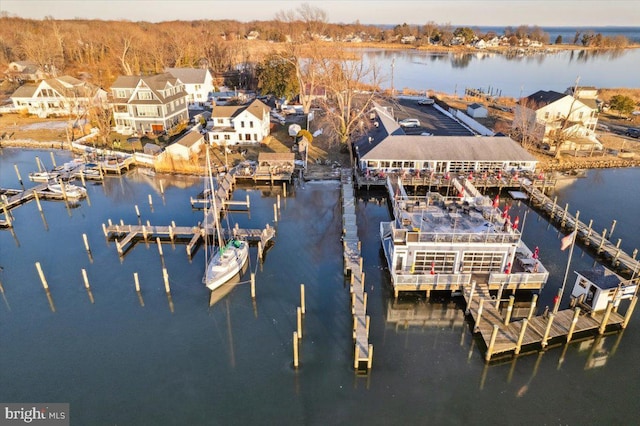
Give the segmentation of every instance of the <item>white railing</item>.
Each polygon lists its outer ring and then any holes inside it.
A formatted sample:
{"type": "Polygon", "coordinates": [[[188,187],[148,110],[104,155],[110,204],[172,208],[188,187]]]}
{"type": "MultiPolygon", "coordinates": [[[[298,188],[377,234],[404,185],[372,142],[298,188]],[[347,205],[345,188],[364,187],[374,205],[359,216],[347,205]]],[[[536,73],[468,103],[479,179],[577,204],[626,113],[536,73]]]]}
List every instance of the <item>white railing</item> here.
{"type": "Polygon", "coordinates": [[[471,280],[471,274],[433,274],[435,275],[427,274],[411,274],[409,270],[403,270],[393,274],[393,281],[394,285],[413,285],[417,286],[422,285],[445,285],[458,287],[470,284],[471,280]]]}

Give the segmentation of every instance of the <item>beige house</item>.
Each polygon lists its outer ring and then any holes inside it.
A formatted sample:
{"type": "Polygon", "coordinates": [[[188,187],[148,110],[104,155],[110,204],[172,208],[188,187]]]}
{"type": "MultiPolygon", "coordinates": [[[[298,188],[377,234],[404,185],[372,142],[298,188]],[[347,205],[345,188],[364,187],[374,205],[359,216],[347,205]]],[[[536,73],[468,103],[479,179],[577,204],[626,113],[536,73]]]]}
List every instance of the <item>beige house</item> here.
{"type": "Polygon", "coordinates": [[[51,77],[55,77],[55,70],[53,66],[48,69],[44,70],[36,63],[29,61],[16,61],[10,63],[4,73],[5,78],[11,81],[20,83],[29,82],[36,82],[51,77]]]}
{"type": "Polygon", "coordinates": [[[168,72],[178,79],[183,83],[188,96],[188,100],[189,104],[203,104],[208,101],[209,94],[214,91],[213,78],[208,69],[204,68],[167,68],[165,72],[168,72]]]}
{"type": "Polygon", "coordinates": [[[204,144],[204,136],[196,131],[190,131],[170,145],[166,147],[165,152],[173,158],[176,159],[188,161],[193,154],[198,155],[204,144]]]}
{"type": "Polygon", "coordinates": [[[34,84],[25,84],[21,86],[12,94],[11,98],[14,108],[19,111],[25,110],[30,114],[38,115],[39,117],[83,115],[89,106],[101,104],[106,101],[107,92],[91,84],[69,76],[46,79],[34,84]]]}
{"type": "Polygon", "coordinates": [[[534,140],[545,143],[560,138],[566,140],[585,138],[595,140],[595,132],[598,116],[598,112],[595,99],[584,98],[578,99],[566,94],[553,91],[540,91],[520,100],[515,108],[512,128],[526,131],[529,136],[533,136],[534,140]]]}
{"type": "Polygon", "coordinates": [[[186,123],[189,118],[187,107],[188,96],[183,81],[169,73],[164,73],[151,76],[119,76],[111,88],[112,100],[110,104],[113,114],[115,125],[114,130],[122,134],[143,133],[152,132],[157,134],[170,130],[180,123],[186,123]]]}

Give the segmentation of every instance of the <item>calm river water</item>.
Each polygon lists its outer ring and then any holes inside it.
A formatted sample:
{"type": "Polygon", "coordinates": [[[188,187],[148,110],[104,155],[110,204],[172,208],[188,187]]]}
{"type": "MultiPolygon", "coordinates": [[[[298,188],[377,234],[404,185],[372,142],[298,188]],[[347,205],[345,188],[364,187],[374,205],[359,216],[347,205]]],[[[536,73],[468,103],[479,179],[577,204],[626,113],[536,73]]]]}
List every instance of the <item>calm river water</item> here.
{"type": "MultiPolygon", "coordinates": [[[[376,350],[370,376],[354,377],[348,289],[342,275],[339,186],[337,182],[295,184],[281,200],[279,222],[273,222],[273,205],[282,187],[241,187],[234,192],[235,199],[251,198],[251,213],[234,213],[230,219],[244,227],[277,226],[277,238],[261,265],[253,250],[250,268],[257,273],[257,297],[253,304],[248,284],[240,284],[212,307],[208,307],[209,293],[201,282],[205,256],[201,249],[189,261],[183,244],[164,244],[164,264],[170,276],[172,301],[165,296],[161,260],[155,244],[138,243],[121,261],[112,242],[106,242],[100,226],[109,219],[137,223],[134,205],[139,206],[143,221],[159,224],[195,225],[203,214],[190,208],[189,199],[201,190],[201,179],[157,176],[154,180],[133,172],[124,177],[107,179],[104,185],[88,185],[89,199],[73,210],[58,202],[44,202],[43,218],[33,202],[14,210],[16,229],[0,231],[0,277],[5,293],[0,305],[0,402],[69,402],[72,425],[200,425],[453,424],[636,424],[640,379],[636,356],[640,348],[640,315],[636,314],[625,334],[606,336],[598,342],[573,343],[564,352],[561,346],[539,355],[528,355],[511,362],[486,365],[455,303],[427,303],[410,296],[393,305],[377,233],[379,222],[390,217],[383,193],[359,193],[357,212],[371,316],[371,342],[376,350]],[[295,328],[300,283],[305,283],[307,308],[301,351],[301,369],[292,369],[292,334],[295,328]],[[457,320],[406,328],[389,320],[396,309],[453,316],[457,320]],[[55,312],[51,310],[33,263],[40,262],[49,283],[55,312]],[[81,269],[87,270],[95,303],[91,303],[82,281],[81,269]],[[144,307],[134,292],[133,272],[139,272],[144,307]],[[83,246],[82,234],[86,232],[92,251],[90,259],[83,246]],[[164,197],[158,193],[158,179],[163,179],[164,197]]],[[[594,229],[606,228],[617,218],[615,233],[626,250],[640,247],[637,219],[640,197],[629,195],[629,183],[639,179],[639,169],[597,171],[557,190],[559,201],[581,211],[581,218],[594,218],[594,229]]],[[[502,194],[524,221],[524,240],[531,246],[539,246],[541,259],[553,275],[541,296],[541,305],[549,304],[561,283],[567,255],[559,250],[560,233],[537,214],[502,194]]],[[[0,155],[0,186],[19,188],[12,164],[17,164],[23,176],[36,169],[35,155],[50,165],[49,152],[3,149],[0,155]]],[[[589,268],[594,262],[592,257],[576,247],[572,269],[589,268]]],[[[55,152],[58,164],[68,157],[67,153],[55,152]]]]}
{"type": "Polygon", "coordinates": [[[538,54],[529,56],[509,57],[499,54],[483,52],[471,53],[439,53],[411,50],[354,49],[361,53],[364,63],[378,66],[383,77],[382,88],[393,87],[398,92],[406,88],[417,90],[433,90],[439,92],[463,94],[466,87],[488,91],[504,96],[515,97],[527,96],[539,90],[552,90],[562,92],[575,85],[577,78],[581,86],[594,86],[598,88],[617,88],[626,87],[637,88],[640,84],[639,74],[640,64],[640,49],[605,51],[564,51],[553,54],[538,54]]]}

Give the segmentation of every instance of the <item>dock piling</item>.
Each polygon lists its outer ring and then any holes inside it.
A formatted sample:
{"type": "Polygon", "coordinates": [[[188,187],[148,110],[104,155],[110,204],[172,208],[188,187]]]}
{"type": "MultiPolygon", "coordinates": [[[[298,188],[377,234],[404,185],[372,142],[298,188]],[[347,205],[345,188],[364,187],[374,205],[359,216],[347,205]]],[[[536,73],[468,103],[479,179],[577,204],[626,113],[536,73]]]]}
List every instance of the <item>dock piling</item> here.
{"type": "Polygon", "coordinates": [[[57,167],[56,161],[55,159],[54,152],[52,151],[50,151],[50,155],[53,166],[53,167],[57,167]]]}
{"type": "Polygon", "coordinates": [[[277,223],[278,221],[277,206],[274,202],[273,208],[274,216],[274,222],[277,223]]]}
{"type": "Polygon", "coordinates": [[[163,251],[161,243],[160,237],[156,237],[156,241],[158,249],[159,254],[162,259],[163,256],[163,251]]]}
{"type": "Polygon", "coordinates": [[[252,272],[250,275],[251,293],[251,298],[254,299],[255,299],[256,296],[255,291],[255,273],[252,272]]]}
{"type": "Polygon", "coordinates": [[[140,288],[139,277],[137,272],[134,272],[133,276],[134,276],[135,289],[137,293],[140,293],[141,289],[140,288]]]}
{"type": "Polygon", "coordinates": [[[153,209],[153,202],[151,194],[148,194],[148,200],[150,208],[153,209]]]}
{"type": "Polygon", "coordinates": [[[626,328],[630,319],[637,302],[638,298],[639,297],[635,296],[631,299],[631,302],[625,314],[625,316],[623,322],[621,326],[624,330],[626,328]]]}
{"type": "Polygon", "coordinates": [[[85,248],[88,253],[90,253],[91,252],[88,241],[88,238],[86,234],[87,233],[83,233],[83,239],[85,248]]]}
{"type": "Polygon", "coordinates": [[[478,332],[479,330],[480,322],[482,318],[483,306],[484,300],[486,299],[480,298],[477,313],[477,318],[475,322],[474,333],[478,332]]]}
{"type": "Polygon", "coordinates": [[[490,361],[493,351],[499,328],[499,326],[495,324],[494,324],[490,340],[490,342],[485,355],[485,361],[488,362],[490,361]]]}
{"type": "Polygon", "coordinates": [[[299,349],[298,347],[299,343],[298,334],[295,330],[293,333],[293,364],[296,369],[298,368],[299,364],[299,349]]]}
{"type": "Polygon", "coordinates": [[[299,307],[297,307],[297,324],[298,338],[302,339],[301,338],[303,337],[302,332],[302,317],[301,308],[299,307]]]}
{"type": "Polygon", "coordinates": [[[46,279],[43,273],[40,262],[36,262],[35,265],[41,281],[43,287],[47,292],[49,289],[49,287],[46,279]]]}
{"type": "Polygon", "coordinates": [[[373,353],[373,345],[371,344],[370,343],[368,347],[369,349],[367,365],[368,370],[370,370],[372,367],[373,353]]]}
{"type": "Polygon", "coordinates": [[[305,288],[304,284],[301,284],[300,287],[301,306],[301,310],[302,314],[306,314],[305,292],[305,288]]]}
{"type": "Polygon", "coordinates": [[[605,313],[602,319],[601,325],[600,326],[598,330],[598,332],[601,336],[605,332],[611,312],[613,308],[613,303],[611,300],[607,305],[605,313]]]}
{"type": "Polygon", "coordinates": [[[521,347],[528,324],[528,318],[527,320],[526,318],[522,320],[522,324],[521,328],[516,345],[514,352],[515,355],[518,355],[520,353],[521,347]]]}
{"type": "Polygon", "coordinates": [[[617,223],[618,222],[614,219],[612,222],[612,223],[609,233],[609,237],[610,239],[614,231],[615,227],[617,223]]]}
{"type": "Polygon", "coordinates": [[[135,207],[136,216],[137,216],[139,220],[141,216],[137,203],[134,207],[135,207]]]}
{"type": "Polygon", "coordinates": [[[505,325],[509,325],[509,324],[512,314],[515,298],[513,295],[510,295],[507,310],[505,317],[504,323],[505,325]]]}
{"type": "Polygon", "coordinates": [[[169,296],[171,292],[170,288],[169,279],[168,273],[166,268],[163,268],[163,276],[165,288],[166,293],[167,293],[169,296]]]}
{"type": "Polygon", "coordinates": [[[568,344],[571,340],[579,317],[580,311],[581,311],[579,307],[574,308],[574,313],[572,318],[570,327],[568,331],[567,338],[567,342],[568,344]]]}
{"type": "Polygon", "coordinates": [[[18,168],[17,164],[14,164],[14,168],[19,182],[22,188],[24,189],[24,185],[18,168]]]}
{"type": "Polygon", "coordinates": [[[528,320],[532,320],[531,319],[536,310],[537,304],[538,294],[533,294],[530,309],[527,318],[528,320]]]}
{"type": "Polygon", "coordinates": [[[548,318],[547,324],[542,338],[541,345],[543,349],[546,348],[549,335],[554,318],[554,313],[549,313],[548,318]]]}

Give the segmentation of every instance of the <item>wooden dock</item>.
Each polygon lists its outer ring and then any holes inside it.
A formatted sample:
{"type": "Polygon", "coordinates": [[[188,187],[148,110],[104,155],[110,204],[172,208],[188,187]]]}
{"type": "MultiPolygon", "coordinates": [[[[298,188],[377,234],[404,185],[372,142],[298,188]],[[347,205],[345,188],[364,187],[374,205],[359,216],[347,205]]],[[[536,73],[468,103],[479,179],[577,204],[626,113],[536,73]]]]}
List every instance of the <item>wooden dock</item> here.
{"type": "Polygon", "coordinates": [[[507,306],[503,313],[499,308],[502,301],[491,297],[486,286],[474,283],[463,292],[464,299],[467,305],[466,312],[474,322],[473,331],[481,337],[486,347],[485,359],[488,363],[494,358],[511,354],[516,355],[520,354],[523,347],[535,350],[544,349],[554,340],[561,340],[565,342],[570,342],[574,335],[581,333],[596,333],[602,335],[608,328],[615,328],[622,329],[626,327],[638,297],[633,299],[624,316],[615,311],[611,302],[605,312],[585,313],[579,308],[563,310],[555,314],[551,313],[539,316],[534,316],[537,296],[535,296],[526,318],[515,321],[510,321],[514,301],[513,297],[509,297],[507,306]]]}
{"type": "MultiPolygon", "coordinates": [[[[124,256],[137,241],[155,241],[158,237],[161,241],[186,242],[186,250],[188,257],[192,256],[201,240],[207,235],[215,235],[215,226],[205,227],[201,225],[195,226],[176,226],[172,224],[168,226],[155,226],[148,222],[144,225],[127,225],[123,223],[117,224],[103,224],[103,232],[105,237],[115,241],[116,248],[120,256],[124,256]]],[[[233,236],[250,242],[257,243],[261,252],[266,246],[267,242],[275,236],[275,229],[267,225],[265,229],[241,229],[237,227],[223,232],[226,238],[233,236]]]]}
{"type": "Polygon", "coordinates": [[[630,275],[639,268],[640,262],[636,260],[637,250],[631,256],[623,251],[620,247],[621,240],[614,244],[606,238],[607,232],[606,228],[602,233],[594,232],[591,221],[588,225],[579,220],[579,212],[574,216],[568,212],[568,204],[563,207],[557,205],[556,200],[552,200],[539,190],[525,181],[521,184],[521,188],[525,193],[529,195],[532,205],[547,214],[551,222],[555,222],[561,228],[565,228],[567,232],[577,231],[576,237],[576,241],[580,241],[586,246],[590,247],[593,251],[621,273],[630,275]]]}
{"type": "Polygon", "coordinates": [[[373,357],[373,345],[368,343],[370,318],[366,313],[367,303],[367,294],[364,287],[365,277],[363,270],[363,260],[361,254],[361,243],[358,237],[355,209],[355,199],[351,169],[341,169],[342,200],[342,216],[344,271],[345,275],[350,274],[350,283],[351,305],[353,320],[354,356],[354,368],[356,372],[366,372],[371,369],[373,357]]]}

